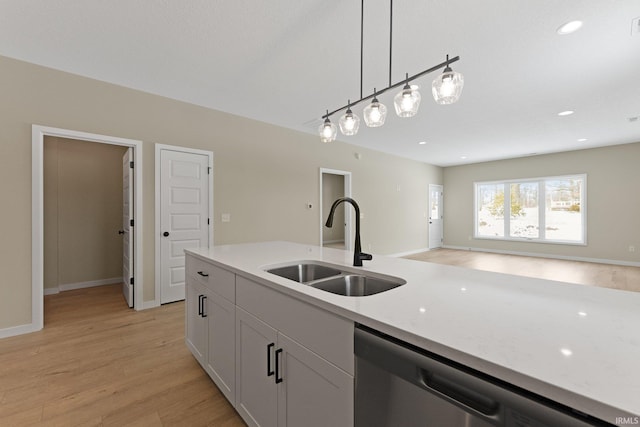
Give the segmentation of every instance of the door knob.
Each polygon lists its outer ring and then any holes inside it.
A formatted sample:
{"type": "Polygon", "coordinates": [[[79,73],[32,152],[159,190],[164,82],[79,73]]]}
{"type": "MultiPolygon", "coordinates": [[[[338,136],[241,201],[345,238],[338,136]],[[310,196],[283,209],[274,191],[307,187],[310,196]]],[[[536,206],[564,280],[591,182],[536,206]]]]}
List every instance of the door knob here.
{"type": "Polygon", "coordinates": [[[167,231],[165,231],[163,234],[164,237],[167,237],[171,234],[167,231]]]}
{"type": "Polygon", "coordinates": [[[126,232],[123,230],[119,230],[118,233],[120,235],[122,235],[126,232]]]}

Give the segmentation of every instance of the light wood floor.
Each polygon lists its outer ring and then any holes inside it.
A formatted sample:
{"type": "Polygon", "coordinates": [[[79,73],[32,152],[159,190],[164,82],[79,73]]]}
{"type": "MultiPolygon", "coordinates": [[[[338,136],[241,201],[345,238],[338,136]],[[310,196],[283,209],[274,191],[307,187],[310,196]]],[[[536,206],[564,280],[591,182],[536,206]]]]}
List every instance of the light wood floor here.
{"type": "Polygon", "coordinates": [[[43,331],[0,340],[0,426],[217,426],[232,427],[245,425],[187,349],[184,342],[184,303],[180,302],[138,312],[127,308],[118,284],[61,293],[45,297],[45,327],[43,331]]]}
{"type": "Polygon", "coordinates": [[[640,267],[635,267],[562,260],[499,254],[461,250],[443,249],[437,249],[405,257],[409,259],[466,267],[481,270],[505,273],[593,286],[597,286],[630,291],[640,292],[640,267]]]}

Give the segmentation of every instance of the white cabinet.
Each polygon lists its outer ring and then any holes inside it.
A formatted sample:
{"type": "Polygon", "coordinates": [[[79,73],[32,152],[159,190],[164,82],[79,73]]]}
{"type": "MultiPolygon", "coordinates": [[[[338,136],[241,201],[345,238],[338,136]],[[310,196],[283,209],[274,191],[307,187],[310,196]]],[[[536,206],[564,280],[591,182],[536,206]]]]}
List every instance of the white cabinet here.
{"type": "Polygon", "coordinates": [[[186,264],[186,283],[185,340],[189,349],[228,400],[233,404],[235,397],[235,304],[219,294],[220,289],[229,294],[229,286],[233,288],[232,293],[235,300],[235,275],[187,255],[186,264]]]}
{"type": "Polygon", "coordinates": [[[277,425],[278,401],[277,390],[275,380],[275,347],[277,343],[277,331],[265,323],[238,307],[236,311],[236,335],[237,354],[236,373],[236,409],[248,425],[267,427],[277,425]]]}
{"type": "MultiPolygon", "coordinates": [[[[312,322],[319,316],[345,323],[346,329],[350,330],[348,322],[301,302],[292,299],[251,281],[238,277],[237,282],[236,337],[237,353],[236,376],[236,408],[245,421],[251,426],[353,426],[353,374],[347,372],[285,334],[286,330],[304,335],[306,341],[325,328],[331,329],[331,322],[312,322]],[[259,304],[263,320],[244,310],[241,305],[251,307],[259,304]],[[289,314],[297,312],[301,309],[312,321],[306,318],[299,318],[296,322],[290,323],[289,314]],[[278,329],[262,320],[281,324],[278,329]]],[[[323,341],[337,345],[344,344],[334,337],[324,337],[323,341]]],[[[337,352],[352,351],[352,345],[348,344],[337,352]]]]}
{"type": "Polygon", "coordinates": [[[249,426],[291,426],[333,426],[348,427],[353,425],[354,371],[353,338],[354,327],[352,322],[224,269],[188,253],[186,259],[186,300],[185,339],[187,346],[218,387],[249,426]]]}
{"type": "Polygon", "coordinates": [[[202,316],[202,299],[205,292],[202,286],[187,278],[186,282],[185,317],[185,339],[187,346],[200,364],[204,366],[204,360],[207,349],[206,335],[207,323],[207,319],[202,316]]]}
{"type": "Polygon", "coordinates": [[[300,426],[310,427],[321,426],[353,426],[353,416],[354,377],[341,370],[285,335],[278,333],[278,348],[282,350],[281,356],[275,359],[283,373],[275,379],[283,381],[279,384],[278,397],[278,425],[291,427],[300,426]]]}

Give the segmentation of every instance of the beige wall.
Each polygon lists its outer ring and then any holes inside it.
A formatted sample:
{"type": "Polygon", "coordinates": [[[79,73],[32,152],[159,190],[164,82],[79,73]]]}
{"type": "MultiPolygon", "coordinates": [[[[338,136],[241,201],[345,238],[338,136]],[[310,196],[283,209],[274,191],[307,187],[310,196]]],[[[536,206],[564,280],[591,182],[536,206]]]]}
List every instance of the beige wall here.
{"type": "Polygon", "coordinates": [[[640,143],[601,148],[483,163],[464,166],[444,168],[444,241],[447,246],[509,251],[627,262],[640,262],[640,192],[638,188],[640,181],[640,143]],[[587,246],[582,246],[473,239],[473,217],[474,181],[483,181],[551,176],[587,173],[587,246]],[[628,252],[629,245],[636,247],[636,252],[628,252]]]}
{"type": "Polygon", "coordinates": [[[51,137],[45,137],[44,150],[44,223],[45,229],[44,248],[44,288],[55,288],[64,285],[122,277],[122,237],[116,233],[122,226],[122,157],[125,151],[125,147],[51,137]]]}
{"type": "Polygon", "coordinates": [[[154,300],[154,143],[161,143],[214,151],[214,244],[272,240],[286,240],[314,244],[319,243],[319,167],[353,172],[353,196],[359,203],[365,216],[362,222],[363,250],[384,254],[416,250],[427,247],[427,223],[425,219],[429,183],[442,183],[442,168],[340,143],[321,144],[317,137],[251,120],[6,58],[0,56],[0,194],[3,200],[2,221],[6,228],[0,265],[3,275],[0,284],[0,329],[26,324],[31,322],[31,125],[35,124],[139,140],[143,140],[144,186],[144,301],[154,300]],[[231,223],[221,223],[220,216],[222,212],[231,214],[231,223]],[[306,204],[312,202],[315,209],[307,210],[306,204]],[[354,152],[362,153],[361,160],[356,159],[354,152]]]}

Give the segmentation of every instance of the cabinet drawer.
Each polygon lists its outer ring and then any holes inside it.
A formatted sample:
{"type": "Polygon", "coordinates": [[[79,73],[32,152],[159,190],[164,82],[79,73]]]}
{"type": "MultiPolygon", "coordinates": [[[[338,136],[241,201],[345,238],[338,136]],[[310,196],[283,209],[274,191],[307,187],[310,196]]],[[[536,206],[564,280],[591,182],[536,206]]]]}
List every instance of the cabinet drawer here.
{"type": "Polygon", "coordinates": [[[186,259],[186,271],[187,279],[192,278],[202,285],[232,302],[235,302],[235,274],[193,256],[187,254],[186,259]]]}
{"type": "Polygon", "coordinates": [[[347,320],[257,283],[240,276],[236,276],[236,304],[260,319],[350,374],[353,375],[354,371],[353,336],[354,332],[353,322],[347,320]]]}

